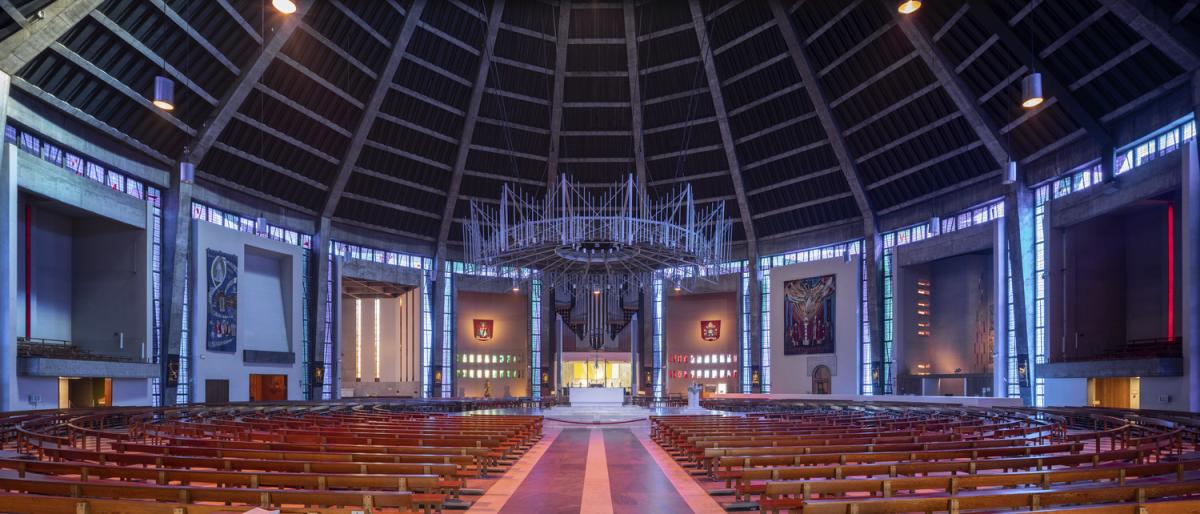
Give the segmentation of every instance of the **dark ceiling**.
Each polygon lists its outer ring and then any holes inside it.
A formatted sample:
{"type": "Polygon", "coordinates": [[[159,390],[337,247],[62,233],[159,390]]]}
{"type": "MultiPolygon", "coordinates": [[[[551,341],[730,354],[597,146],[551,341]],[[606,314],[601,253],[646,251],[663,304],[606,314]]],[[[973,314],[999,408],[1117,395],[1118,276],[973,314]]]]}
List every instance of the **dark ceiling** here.
{"type": "MultiPolygon", "coordinates": [[[[1108,0],[929,0],[913,17],[915,32],[895,12],[895,1],[865,0],[698,1],[574,2],[460,0],[319,0],[301,3],[302,22],[288,21],[264,0],[108,0],[18,72],[13,87],[117,134],[160,161],[170,164],[189,148],[197,156],[200,180],[236,189],[318,216],[324,211],[336,221],[427,241],[458,241],[470,200],[495,201],[502,183],[515,182],[536,195],[554,172],[588,183],[607,183],[642,169],[653,196],[690,182],[701,202],[725,201],[738,240],[779,238],[860,218],[863,208],[880,214],[999,177],[998,147],[1027,163],[1069,144],[1105,146],[1113,121],[1187,82],[1186,71],[1112,11],[1108,0]],[[1021,79],[1031,64],[1047,78],[1047,103],[1031,112],[1019,109],[1021,79]],[[176,80],[177,110],[165,114],[147,101],[153,78],[163,68],[176,80]],[[200,142],[216,121],[213,144],[200,142]],[[245,99],[221,110],[240,91],[245,99]],[[634,156],[644,144],[644,165],[634,156]]],[[[1195,1],[1155,0],[1143,8],[1165,16],[1170,29],[1194,34],[1200,23],[1195,1]]],[[[0,38],[14,34],[46,1],[7,0],[0,16],[0,38]]]]}

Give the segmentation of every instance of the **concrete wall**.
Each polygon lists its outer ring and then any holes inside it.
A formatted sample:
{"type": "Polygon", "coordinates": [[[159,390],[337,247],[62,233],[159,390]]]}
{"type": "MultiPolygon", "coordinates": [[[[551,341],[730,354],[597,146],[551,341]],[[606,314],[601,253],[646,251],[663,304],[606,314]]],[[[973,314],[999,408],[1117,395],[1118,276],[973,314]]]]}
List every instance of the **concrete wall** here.
{"type": "Polygon", "coordinates": [[[1046,390],[1045,403],[1046,407],[1056,407],[1087,406],[1088,394],[1088,378],[1046,378],[1045,392],[1046,390]]]}
{"type": "Polygon", "coordinates": [[[42,377],[18,376],[17,381],[18,396],[17,403],[13,406],[13,410],[53,409],[59,407],[58,386],[58,377],[42,377]],[[31,400],[31,396],[40,396],[40,402],[35,403],[31,400]]]}
{"type": "Polygon", "coordinates": [[[529,299],[524,290],[520,293],[489,293],[460,290],[456,297],[455,369],[487,368],[521,370],[520,378],[504,379],[477,379],[456,377],[457,395],[469,397],[483,397],[485,382],[491,381],[491,397],[528,396],[528,365],[529,347],[528,343],[529,299]],[[511,354],[519,357],[519,362],[508,364],[463,364],[457,361],[458,354],[511,354]],[[494,335],[492,339],[480,342],[473,335],[473,319],[490,319],[494,321],[494,335]]]}
{"type": "MultiPolygon", "coordinates": [[[[30,337],[72,341],[72,249],[73,243],[72,220],[62,213],[34,206],[31,210],[32,218],[30,240],[32,258],[35,264],[31,270],[30,337]]],[[[18,207],[18,250],[16,303],[19,310],[17,318],[17,334],[23,337],[26,333],[25,297],[26,211],[27,203],[23,201],[18,207]]]]}
{"type": "Polygon", "coordinates": [[[737,304],[738,297],[736,292],[717,292],[700,294],[667,294],[666,309],[671,314],[664,319],[665,340],[665,364],[668,371],[667,393],[686,394],[688,386],[693,383],[710,384],[726,383],[728,393],[737,391],[740,378],[736,376],[721,378],[670,378],[670,372],[677,370],[738,370],[741,363],[711,364],[687,364],[670,362],[670,356],[678,354],[726,354],[738,357],[738,327],[737,304]],[[721,320],[720,337],[715,341],[705,341],[701,336],[699,323],[704,320],[721,320]]]}
{"type": "MultiPolygon", "coordinates": [[[[1052,238],[1050,249],[1049,283],[1051,299],[1049,313],[1051,360],[1076,359],[1103,355],[1133,339],[1163,338],[1167,336],[1167,207],[1162,205],[1141,207],[1136,210],[1102,216],[1064,229],[1060,238],[1052,238]]],[[[1176,301],[1176,319],[1180,319],[1182,302],[1176,301]]],[[[1176,273],[1176,292],[1181,288],[1179,273],[1176,273]]]]}
{"type": "Polygon", "coordinates": [[[302,248],[203,222],[193,221],[193,232],[191,274],[191,336],[192,398],[194,402],[205,402],[205,381],[209,379],[229,379],[229,401],[249,401],[249,374],[284,374],[288,376],[287,387],[289,401],[303,398],[300,383],[304,372],[301,358],[302,248]],[[207,302],[206,249],[214,249],[237,256],[239,264],[237,350],[233,353],[207,351],[206,345],[207,302]],[[243,358],[246,350],[278,352],[294,352],[293,364],[246,363],[243,358]]]}
{"type": "Polygon", "coordinates": [[[75,344],[97,353],[140,359],[144,355],[149,356],[152,325],[149,310],[151,257],[148,251],[146,231],[106,220],[90,218],[76,220],[74,227],[73,265],[72,330],[75,344]],[[118,333],[124,336],[123,349],[119,340],[118,333]]]}
{"type": "Polygon", "coordinates": [[[113,379],[112,384],[113,406],[150,406],[152,403],[150,387],[150,381],[145,379],[113,379]]]}
{"type": "Polygon", "coordinates": [[[931,364],[930,373],[985,373],[991,370],[991,347],[988,343],[992,327],[994,308],[994,284],[992,278],[992,255],[971,254],[942,259],[926,264],[905,267],[896,288],[897,350],[898,373],[916,373],[919,362],[931,364]],[[919,280],[928,280],[930,294],[926,296],[917,293],[919,280]],[[929,336],[918,335],[921,328],[917,323],[921,320],[930,320],[929,336]],[[919,315],[918,301],[929,303],[928,316],[919,315]]]}
{"type": "Polygon", "coordinates": [[[861,261],[853,258],[850,263],[839,259],[832,259],[775,268],[771,270],[770,282],[771,294],[771,393],[810,393],[812,388],[811,371],[818,365],[828,365],[832,372],[832,393],[837,394],[854,394],[858,392],[859,376],[859,359],[858,292],[861,287],[861,261]],[[836,274],[835,313],[835,354],[784,356],[784,321],[782,293],[784,281],[831,274],[836,274]]]}
{"type": "Polygon", "coordinates": [[[355,368],[358,361],[355,344],[356,326],[355,299],[346,297],[342,298],[341,357],[342,389],[353,390],[354,396],[420,396],[420,339],[421,335],[420,288],[411,290],[398,298],[362,299],[362,381],[355,381],[355,368]],[[375,301],[379,301],[379,376],[375,377],[375,301]]]}
{"type": "Polygon", "coordinates": [[[1186,377],[1148,377],[1142,376],[1140,380],[1140,405],[1142,409],[1188,411],[1187,398],[1187,382],[1186,377]]]}

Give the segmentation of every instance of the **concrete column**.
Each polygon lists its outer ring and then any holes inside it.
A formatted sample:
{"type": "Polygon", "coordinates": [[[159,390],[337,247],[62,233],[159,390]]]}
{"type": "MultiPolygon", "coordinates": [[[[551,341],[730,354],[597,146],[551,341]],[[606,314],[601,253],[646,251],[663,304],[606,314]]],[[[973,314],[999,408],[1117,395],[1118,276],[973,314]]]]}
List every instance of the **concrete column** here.
{"type": "MultiPolygon", "coordinates": [[[[322,383],[313,380],[312,363],[323,362],[323,346],[326,335],[325,319],[328,314],[326,299],[329,293],[328,275],[330,271],[330,218],[323,217],[318,220],[316,233],[313,239],[313,249],[315,262],[314,271],[314,292],[313,299],[314,305],[306,308],[311,308],[313,313],[312,320],[315,324],[313,332],[314,336],[309,348],[310,362],[310,369],[304,370],[309,381],[309,394],[311,399],[320,399],[322,392],[322,383]]],[[[336,371],[336,352],[335,355],[333,383],[337,390],[336,371]]],[[[331,335],[336,347],[338,335],[336,329],[331,335]]]]}
{"type": "MultiPolygon", "coordinates": [[[[873,220],[867,220],[865,228],[865,241],[863,257],[866,261],[867,285],[867,302],[870,340],[872,351],[870,355],[863,355],[863,358],[868,360],[868,364],[883,361],[882,291],[880,287],[882,255],[883,246],[881,237],[873,220]]],[[[880,381],[874,381],[875,390],[874,394],[879,395],[884,394],[884,385],[891,377],[884,376],[880,381]]],[[[869,369],[874,370],[873,364],[869,369]]]]}
{"type": "MultiPolygon", "coordinates": [[[[16,362],[17,351],[16,336],[16,322],[17,232],[18,228],[17,203],[17,147],[0,140],[0,412],[12,410],[18,402],[16,362]]],[[[0,71],[0,134],[6,125],[6,115],[9,98],[10,76],[0,71]]]]}
{"type": "Polygon", "coordinates": [[[1008,322],[1007,295],[1008,291],[1007,272],[1006,218],[1000,218],[994,221],[993,250],[994,315],[993,320],[994,345],[993,358],[993,397],[1005,397],[1007,393],[1006,380],[1008,375],[1007,360],[1009,344],[1007,326],[1008,322]]]}
{"type": "MultiPolygon", "coordinates": [[[[433,330],[432,336],[431,369],[435,369],[442,365],[441,358],[442,350],[444,343],[443,322],[444,312],[443,297],[446,285],[443,277],[446,264],[445,257],[445,245],[439,247],[435,261],[431,305],[432,326],[433,330]]],[[[432,372],[429,378],[430,383],[425,384],[430,398],[440,396],[441,384],[432,372]]]]}
{"type": "Polygon", "coordinates": [[[1182,312],[1180,330],[1183,341],[1183,368],[1186,386],[1180,393],[1190,412],[1200,412],[1200,314],[1200,243],[1200,158],[1194,138],[1184,146],[1181,187],[1182,205],[1182,229],[1181,233],[1182,255],[1181,267],[1182,275],[1182,312]]]}
{"type": "MultiPolygon", "coordinates": [[[[747,269],[749,274],[748,289],[748,300],[746,308],[749,309],[749,339],[747,343],[750,348],[750,354],[753,356],[761,353],[762,344],[761,293],[761,285],[758,278],[760,264],[757,252],[752,252],[749,257],[747,269]]],[[[750,364],[753,360],[747,363],[743,363],[738,370],[739,374],[748,372],[751,368],[750,364]]],[[[753,391],[741,391],[740,386],[747,377],[739,376],[737,382],[739,391],[747,394],[753,391]]],[[[741,362],[741,354],[738,361],[741,362]]]]}
{"type": "MultiPolygon", "coordinates": [[[[160,377],[166,377],[168,355],[180,353],[183,324],[183,301],[185,293],[184,281],[186,270],[190,262],[191,238],[191,212],[192,184],[180,180],[179,168],[177,164],[170,174],[170,187],[165,191],[163,211],[163,267],[162,300],[163,339],[159,351],[160,377]]],[[[165,379],[160,379],[160,392],[163,406],[176,405],[176,387],[167,387],[165,379]]],[[[200,360],[194,358],[190,363],[194,367],[200,365],[200,360]]],[[[192,384],[193,388],[203,386],[203,384],[192,384]]],[[[185,381],[189,378],[180,376],[180,380],[185,381]]]]}
{"type": "Polygon", "coordinates": [[[1019,175],[1017,183],[1010,185],[1005,195],[1005,222],[1006,244],[1013,277],[1013,291],[1016,338],[1008,344],[1016,344],[1018,360],[1023,354],[1028,361],[1031,372],[1028,380],[1029,387],[1021,387],[1021,397],[1025,405],[1033,405],[1033,387],[1036,370],[1033,347],[1034,341],[1033,331],[1034,327],[1034,244],[1033,193],[1024,184],[1023,180],[1019,175]]]}

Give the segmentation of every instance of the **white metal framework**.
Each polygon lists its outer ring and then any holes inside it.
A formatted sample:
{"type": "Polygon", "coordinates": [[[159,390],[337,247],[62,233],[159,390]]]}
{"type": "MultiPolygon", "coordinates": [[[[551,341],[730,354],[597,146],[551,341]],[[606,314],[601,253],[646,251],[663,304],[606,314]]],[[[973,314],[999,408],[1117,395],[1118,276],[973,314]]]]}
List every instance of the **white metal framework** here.
{"type": "Polygon", "coordinates": [[[596,291],[648,285],[652,277],[663,277],[680,283],[712,278],[706,271],[729,258],[732,223],[726,216],[723,202],[716,202],[699,211],[696,207],[690,185],[686,185],[668,197],[652,203],[647,194],[629,175],[622,181],[599,187],[574,183],[565,175],[542,199],[532,198],[508,185],[502,191],[498,207],[472,200],[470,218],[464,225],[465,254],[468,261],[481,266],[513,269],[526,268],[540,273],[544,287],[572,286],[596,291]],[[678,273],[671,270],[693,270],[689,273],[678,273]]]}

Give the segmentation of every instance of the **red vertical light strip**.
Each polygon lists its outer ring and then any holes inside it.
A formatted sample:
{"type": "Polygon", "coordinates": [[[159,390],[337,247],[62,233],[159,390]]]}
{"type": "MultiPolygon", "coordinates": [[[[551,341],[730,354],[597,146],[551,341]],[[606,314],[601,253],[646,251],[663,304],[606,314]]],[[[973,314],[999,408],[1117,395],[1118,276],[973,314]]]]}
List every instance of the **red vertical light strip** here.
{"type": "Polygon", "coordinates": [[[1175,335],[1175,318],[1174,314],[1175,302],[1175,245],[1174,238],[1175,234],[1174,213],[1174,209],[1173,204],[1169,204],[1167,225],[1168,229],[1167,256],[1167,339],[1174,339],[1175,335]]]}
{"type": "Polygon", "coordinates": [[[25,265],[24,269],[25,289],[25,337],[27,340],[31,338],[31,256],[32,252],[31,247],[31,228],[32,210],[31,205],[27,203],[25,207],[25,265]]]}

